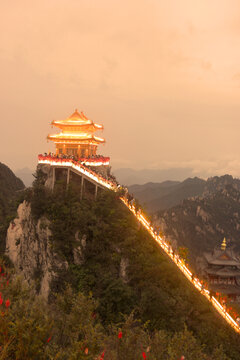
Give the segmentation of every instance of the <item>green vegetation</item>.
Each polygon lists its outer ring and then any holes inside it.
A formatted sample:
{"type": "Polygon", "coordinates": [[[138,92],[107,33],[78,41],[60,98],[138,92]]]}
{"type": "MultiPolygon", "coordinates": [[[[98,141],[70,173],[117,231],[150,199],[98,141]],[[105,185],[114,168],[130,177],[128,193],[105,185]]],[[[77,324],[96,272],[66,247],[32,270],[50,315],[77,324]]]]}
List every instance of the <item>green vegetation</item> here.
{"type": "Polygon", "coordinates": [[[48,360],[59,359],[63,360],[100,359],[104,353],[104,360],[131,360],[142,359],[145,352],[148,360],[177,360],[184,354],[187,360],[226,360],[231,358],[226,357],[222,348],[217,346],[211,356],[207,355],[204,348],[187,328],[179,329],[173,334],[168,331],[149,331],[147,326],[136,320],[133,313],[124,317],[121,323],[103,327],[97,312],[98,302],[90,296],[86,297],[81,293],[75,293],[69,286],[60,294],[56,296],[54,303],[47,304],[19,277],[10,277],[5,267],[0,280],[2,290],[0,297],[0,360],[48,360]]]}
{"type": "Polygon", "coordinates": [[[68,261],[69,266],[68,270],[58,272],[58,277],[51,285],[52,289],[51,306],[57,302],[56,293],[64,293],[67,286],[71,286],[74,296],[79,293],[83,296],[91,296],[95,305],[99,323],[102,328],[103,335],[108,337],[104,340],[109,346],[109,359],[132,359],[141,358],[140,341],[142,345],[152,344],[148,359],[178,359],[182,352],[189,359],[203,358],[210,359],[240,359],[240,338],[221,318],[204,298],[200,295],[161,251],[154,241],[119,200],[118,195],[108,191],[100,193],[97,202],[87,199],[79,202],[79,193],[72,186],[67,189],[61,182],[57,184],[53,193],[48,192],[43,185],[44,179],[41,171],[37,176],[34,186],[34,192],[28,197],[31,201],[33,214],[37,218],[44,215],[51,221],[52,239],[52,247],[63,259],[68,261]],[[127,326],[131,318],[130,336],[122,341],[120,346],[117,338],[111,338],[113,329],[127,326]],[[81,263],[77,265],[74,261],[73,251],[80,247],[81,251],[81,263]],[[86,247],[82,242],[82,238],[86,238],[86,247]],[[142,325],[135,325],[138,318],[142,325]]]}

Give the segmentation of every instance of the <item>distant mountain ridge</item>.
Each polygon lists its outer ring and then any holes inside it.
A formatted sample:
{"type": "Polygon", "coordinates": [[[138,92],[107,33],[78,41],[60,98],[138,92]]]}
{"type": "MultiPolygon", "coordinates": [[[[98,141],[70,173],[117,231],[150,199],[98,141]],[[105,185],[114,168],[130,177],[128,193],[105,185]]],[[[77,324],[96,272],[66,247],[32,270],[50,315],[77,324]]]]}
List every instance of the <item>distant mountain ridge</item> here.
{"type": "Polygon", "coordinates": [[[129,190],[149,212],[156,212],[156,211],[168,209],[181,203],[183,200],[198,196],[206,196],[214,193],[224,188],[228,185],[232,185],[236,189],[240,189],[240,180],[232,177],[231,175],[225,175],[219,177],[217,176],[204,180],[197,177],[187,179],[181,182],[177,181],[165,181],[161,183],[147,183],[143,185],[133,185],[128,187],[129,190]]]}
{"type": "Polygon", "coordinates": [[[15,194],[16,191],[21,190],[24,188],[24,184],[21,179],[18,178],[8,166],[2,163],[0,163],[0,194],[3,198],[8,196],[10,197],[15,194]]]}
{"type": "Polygon", "coordinates": [[[130,193],[131,193],[145,206],[148,211],[153,212],[160,210],[167,209],[178,204],[183,200],[187,198],[202,195],[205,189],[206,181],[202,179],[196,178],[188,178],[182,182],[176,181],[167,181],[160,183],[148,183],[144,185],[133,185],[128,187],[130,193]]]}
{"type": "Polygon", "coordinates": [[[116,177],[121,184],[129,186],[136,184],[144,184],[150,182],[157,182],[159,183],[164,181],[167,179],[171,179],[174,181],[182,181],[187,178],[197,176],[202,176],[199,174],[194,174],[194,170],[191,168],[180,168],[158,169],[143,169],[137,170],[129,168],[121,168],[119,169],[115,169],[113,172],[116,177]]]}

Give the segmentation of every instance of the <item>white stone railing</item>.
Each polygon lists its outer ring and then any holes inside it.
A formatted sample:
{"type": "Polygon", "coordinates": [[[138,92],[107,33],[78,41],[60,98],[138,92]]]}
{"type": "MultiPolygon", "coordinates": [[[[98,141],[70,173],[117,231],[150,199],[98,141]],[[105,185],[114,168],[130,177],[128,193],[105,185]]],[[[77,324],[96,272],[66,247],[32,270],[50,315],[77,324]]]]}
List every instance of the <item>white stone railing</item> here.
{"type": "Polygon", "coordinates": [[[58,167],[66,167],[71,168],[78,172],[79,172],[80,175],[84,175],[95,182],[102,186],[114,191],[118,188],[116,184],[93,171],[89,169],[85,166],[71,159],[67,159],[54,157],[50,156],[39,155],[38,158],[38,164],[44,164],[53,166],[58,167]]]}

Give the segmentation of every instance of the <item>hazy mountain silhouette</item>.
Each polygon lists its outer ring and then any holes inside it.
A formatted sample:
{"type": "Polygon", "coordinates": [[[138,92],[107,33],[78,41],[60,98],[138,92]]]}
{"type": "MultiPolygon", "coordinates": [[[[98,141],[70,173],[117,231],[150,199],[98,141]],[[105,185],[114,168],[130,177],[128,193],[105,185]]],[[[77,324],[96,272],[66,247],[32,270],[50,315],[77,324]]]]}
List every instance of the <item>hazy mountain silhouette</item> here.
{"type": "Polygon", "coordinates": [[[15,171],[16,176],[20,178],[24,183],[26,187],[27,187],[31,186],[34,179],[33,175],[34,171],[26,167],[25,168],[19,169],[15,171]]]}
{"type": "Polygon", "coordinates": [[[120,183],[128,186],[135,184],[139,184],[141,185],[150,182],[157,182],[159,183],[164,181],[170,179],[174,181],[182,181],[187,178],[197,176],[194,173],[192,168],[180,168],[158,169],[145,169],[137,170],[129,168],[121,168],[113,171],[114,174],[120,183]]]}
{"type": "Polygon", "coordinates": [[[149,183],[142,185],[133,185],[128,187],[130,192],[139,200],[141,204],[145,205],[147,210],[153,212],[160,210],[167,209],[180,203],[182,200],[196,196],[202,195],[205,187],[206,181],[202,179],[196,177],[194,178],[188,178],[182,182],[174,181],[167,181],[160,183],[149,183]]]}

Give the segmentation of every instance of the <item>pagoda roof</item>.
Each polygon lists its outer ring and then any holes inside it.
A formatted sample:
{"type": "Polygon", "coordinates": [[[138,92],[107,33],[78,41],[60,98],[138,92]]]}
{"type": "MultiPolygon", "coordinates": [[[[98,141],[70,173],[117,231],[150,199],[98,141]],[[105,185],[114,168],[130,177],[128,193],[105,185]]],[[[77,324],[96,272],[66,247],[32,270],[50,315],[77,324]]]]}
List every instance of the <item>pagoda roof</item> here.
{"type": "Polygon", "coordinates": [[[49,135],[46,137],[50,140],[63,142],[65,141],[84,142],[94,142],[98,144],[101,143],[105,143],[105,139],[92,135],[94,134],[88,133],[65,133],[62,132],[58,134],[49,135]]]}
{"type": "Polygon", "coordinates": [[[228,268],[224,266],[219,269],[215,269],[209,268],[205,269],[205,272],[209,275],[213,275],[221,277],[238,276],[240,276],[240,269],[234,269],[228,268]]]}
{"type": "Polygon", "coordinates": [[[79,113],[77,109],[76,109],[73,114],[68,117],[67,119],[61,120],[53,120],[51,124],[61,128],[67,126],[71,126],[78,127],[87,126],[92,127],[96,130],[101,130],[103,129],[103,125],[100,125],[95,123],[91,120],[86,117],[83,112],[81,112],[79,113]]]}
{"type": "Polygon", "coordinates": [[[204,256],[206,260],[209,264],[216,265],[223,265],[236,266],[240,266],[240,261],[234,256],[233,252],[229,249],[225,250],[225,251],[218,249],[214,249],[213,253],[204,253],[204,256]]]}
{"type": "Polygon", "coordinates": [[[209,284],[209,289],[215,292],[217,292],[228,295],[236,295],[240,294],[240,286],[236,285],[228,284],[209,284]]]}

